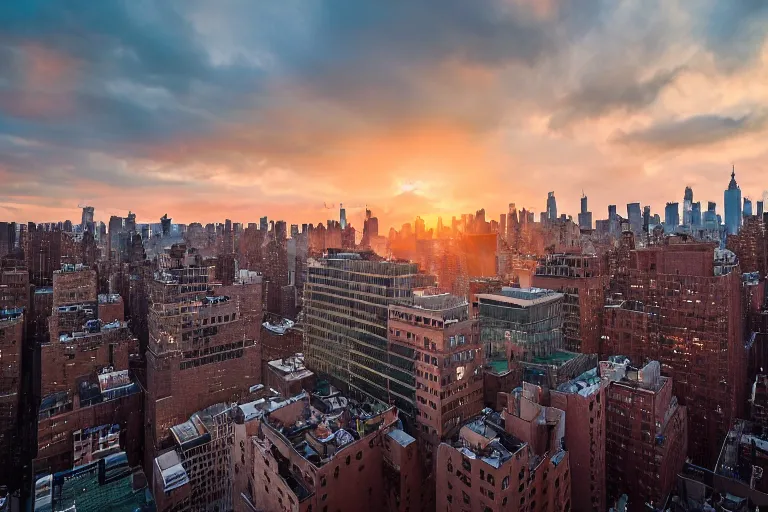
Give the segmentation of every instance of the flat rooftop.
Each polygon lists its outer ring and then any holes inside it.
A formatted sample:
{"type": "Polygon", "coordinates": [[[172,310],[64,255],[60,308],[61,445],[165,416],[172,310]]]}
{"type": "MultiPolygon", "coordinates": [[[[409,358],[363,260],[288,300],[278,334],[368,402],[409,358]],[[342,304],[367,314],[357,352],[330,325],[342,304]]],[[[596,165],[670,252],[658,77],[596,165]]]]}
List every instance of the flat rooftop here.
{"type": "Polygon", "coordinates": [[[529,307],[562,299],[564,295],[560,293],[549,290],[538,288],[521,288],[503,287],[501,293],[477,294],[476,297],[479,301],[492,301],[504,303],[520,307],[529,307]]]}

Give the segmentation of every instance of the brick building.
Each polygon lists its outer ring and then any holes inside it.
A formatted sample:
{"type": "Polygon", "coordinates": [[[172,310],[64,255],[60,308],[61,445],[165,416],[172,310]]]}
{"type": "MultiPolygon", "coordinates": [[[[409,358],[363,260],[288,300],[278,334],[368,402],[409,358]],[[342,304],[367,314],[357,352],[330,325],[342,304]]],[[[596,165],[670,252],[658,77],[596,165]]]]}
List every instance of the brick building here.
{"type": "Polygon", "coordinates": [[[646,503],[658,507],[663,503],[675,484],[677,474],[681,470],[686,459],[688,440],[688,430],[686,408],[677,403],[670,378],[661,376],[661,366],[656,360],[639,369],[614,361],[600,361],[601,376],[610,381],[607,393],[606,420],[606,466],[608,503],[615,503],[624,493],[629,497],[629,512],[647,510],[646,503]]]}
{"type": "Polygon", "coordinates": [[[531,283],[533,287],[555,290],[563,294],[563,328],[564,348],[569,351],[593,354],[598,354],[601,328],[600,319],[604,303],[608,280],[605,273],[607,262],[603,262],[602,258],[594,255],[572,254],[555,254],[546,256],[539,261],[531,283]]]}
{"type": "Polygon", "coordinates": [[[171,445],[170,428],[183,422],[196,412],[217,403],[230,403],[245,395],[251,386],[261,382],[261,360],[259,342],[262,312],[262,280],[258,273],[241,270],[232,286],[224,286],[213,280],[214,267],[184,266],[177,256],[168,269],[158,271],[149,285],[150,300],[149,313],[149,345],[146,353],[147,371],[145,466],[148,472],[157,453],[171,445]]]}
{"type": "Polygon", "coordinates": [[[7,462],[0,465],[0,482],[11,482],[15,471],[21,467],[20,454],[18,450],[20,418],[22,383],[22,347],[24,340],[24,315],[22,309],[0,309],[0,459],[7,462]]]}
{"type": "Polygon", "coordinates": [[[388,335],[390,351],[400,354],[413,361],[411,368],[403,369],[415,375],[415,392],[411,399],[416,412],[414,432],[420,443],[425,463],[431,471],[434,460],[433,454],[440,442],[454,433],[466,420],[479,414],[483,407],[483,384],[482,369],[484,362],[482,348],[479,344],[479,324],[470,317],[467,300],[446,293],[441,294],[429,289],[414,291],[412,304],[397,304],[389,306],[388,335]]]}
{"type": "Polygon", "coordinates": [[[734,419],[743,415],[747,386],[747,342],[744,331],[742,280],[733,252],[717,250],[713,244],[688,242],[683,237],[668,237],[663,245],[630,251],[626,287],[621,290],[623,297],[606,305],[604,312],[601,356],[621,354],[639,363],[658,359],[663,374],[671,378],[674,387],[673,392],[687,409],[689,431],[698,433],[690,439],[688,454],[696,464],[711,466],[716,459],[717,450],[734,419]]]}
{"type": "Polygon", "coordinates": [[[572,380],[559,386],[556,390],[550,390],[550,405],[565,412],[565,445],[568,451],[570,465],[572,472],[572,498],[574,510],[607,510],[606,493],[606,398],[607,381],[602,380],[595,367],[572,380]]]}
{"type": "MultiPolygon", "coordinates": [[[[529,443],[510,433],[505,421],[511,415],[494,412],[477,417],[464,424],[451,444],[442,443],[438,448],[437,466],[446,469],[437,473],[437,511],[466,511],[479,512],[517,510],[546,511],[570,511],[570,476],[567,453],[554,445],[552,455],[542,457],[536,454],[529,443]]],[[[543,437],[557,444],[557,431],[553,430],[543,437]]],[[[527,421],[518,418],[523,424],[527,421]]]]}
{"type": "Polygon", "coordinates": [[[249,439],[252,446],[246,468],[249,478],[249,487],[244,497],[254,510],[290,510],[303,512],[340,511],[358,511],[363,503],[369,511],[419,511],[422,492],[416,441],[397,427],[397,412],[395,408],[372,402],[364,404],[345,398],[332,388],[325,386],[310,394],[306,392],[286,400],[268,402],[262,409],[259,435],[249,439]]]}
{"type": "Polygon", "coordinates": [[[192,415],[189,420],[171,428],[174,445],[171,451],[163,453],[155,459],[153,466],[153,485],[159,511],[182,511],[233,510],[233,504],[233,461],[234,421],[235,405],[219,403],[210,406],[192,415]]]}
{"type": "Polygon", "coordinates": [[[35,471],[58,472],[122,450],[126,452],[132,466],[141,464],[143,453],[143,394],[137,382],[126,369],[113,372],[93,373],[80,379],[75,390],[60,391],[46,395],[43,399],[39,411],[37,431],[37,455],[35,461],[35,471]]]}
{"type": "Polygon", "coordinates": [[[30,308],[30,292],[29,273],[25,267],[13,265],[4,266],[0,263],[0,309],[10,309],[21,308],[28,312],[30,308]]]}

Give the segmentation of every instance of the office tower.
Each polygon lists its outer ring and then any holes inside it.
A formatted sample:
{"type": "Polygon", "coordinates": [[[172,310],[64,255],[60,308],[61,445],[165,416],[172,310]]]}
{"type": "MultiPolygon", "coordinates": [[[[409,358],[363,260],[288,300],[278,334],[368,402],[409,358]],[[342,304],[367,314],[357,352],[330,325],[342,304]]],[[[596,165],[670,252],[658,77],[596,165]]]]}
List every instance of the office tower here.
{"type": "Polygon", "coordinates": [[[171,225],[172,219],[167,216],[165,213],[160,219],[162,238],[169,237],[171,234],[171,225]]]}
{"type": "Polygon", "coordinates": [[[563,326],[564,348],[570,351],[596,355],[599,351],[600,333],[601,327],[599,319],[604,303],[608,280],[599,258],[594,255],[572,254],[553,254],[540,258],[531,281],[532,287],[557,291],[564,294],[564,313],[563,326]]]}
{"type": "Polygon", "coordinates": [[[592,213],[588,211],[587,196],[583,195],[580,202],[580,212],[578,215],[578,220],[579,228],[583,230],[592,230],[592,213]]]}
{"type": "Polygon", "coordinates": [[[130,211],[129,211],[124,223],[124,230],[130,233],[136,232],[136,214],[130,211]]]}
{"type": "Polygon", "coordinates": [[[409,357],[389,350],[387,339],[388,305],[412,298],[413,289],[434,285],[434,277],[419,273],[417,264],[385,261],[369,253],[340,253],[332,250],[326,258],[312,261],[308,267],[308,278],[304,293],[305,335],[305,365],[321,377],[326,377],[352,395],[360,397],[369,396],[387,403],[394,403],[412,422],[415,414],[411,401],[415,393],[414,361],[409,357]]]}
{"type": "Polygon", "coordinates": [[[343,206],[340,202],[340,226],[342,230],[346,228],[347,224],[346,211],[343,207],[343,206]]]}
{"type": "Polygon", "coordinates": [[[262,276],[256,272],[240,270],[232,285],[226,286],[214,281],[215,268],[207,266],[186,266],[185,261],[186,247],[173,244],[167,267],[157,272],[149,284],[149,345],[146,352],[147,367],[145,467],[149,467],[160,449],[167,446],[171,427],[182,422],[196,412],[216,403],[233,401],[247,393],[250,387],[260,382],[261,367],[259,341],[262,313],[262,276]]]}
{"type": "Polygon", "coordinates": [[[290,227],[290,235],[292,239],[298,237],[300,233],[298,224],[291,224],[290,227]]]}
{"type": "Polygon", "coordinates": [[[693,192],[691,187],[687,186],[684,191],[683,212],[683,226],[692,226],[692,214],[693,192]]]}
{"type": "Polygon", "coordinates": [[[764,202],[761,200],[756,202],[756,216],[761,219],[762,219],[764,211],[764,202]]]}
{"type": "Polygon", "coordinates": [[[667,202],[665,209],[665,219],[664,223],[666,232],[674,232],[680,224],[679,209],[679,203],[675,202],[667,202]]]}
{"type": "Polygon", "coordinates": [[[501,213],[499,218],[498,231],[500,237],[504,239],[506,239],[507,235],[507,215],[503,213],[501,213]]]}
{"type": "Polygon", "coordinates": [[[701,227],[702,223],[702,219],[701,202],[692,202],[691,219],[691,226],[696,227],[701,227]]]}
{"type": "Polygon", "coordinates": [[[414,223],[415,229],[415,235],[417,240],[421,240],[425,239],[425,235],[426,231],[425,222],[421,217],[417,216],[414,223]]]}
{"type": "Polygon", "coordinates": [[[620,230],[617,209],[616,205],[608,205],[608,211],[609,231],[611,235],[615,235],[619,234],[620,230]]]}
{"type": "Polygon", "coordinates": [[[268,218],[269,217],[265,216],[260,218],[259,229],[261,231],[266,232],[268,229],[268,218]]]}
{"type": "Polygon", "coordinates": [[[392,349],[418,362],[413,369],[416,391],[412,398],[414,408],[417,412],[415,433],[431,471],[433,454],[441,440],[452,434],[461,423],[480,413],[483,408],[483,385],[482,368],[484,360],[476,321],[471,319],[466,299],[432,290],[414,291],[412,304],[397,304],[389,306],[388,337],[392,349]]]}
{"type": "Polygon", "coordinates": [[[629,222],[630,228],[635,235],[639,235],[642,231],[642,215],[640,205],[639,203],[628,203],[627,206],[627,216],[629,222]]]}
{"type": "Polygon", "coordinates": [[[546,209],[547,219],[552,222],[558,219],[556,199],[554,193],[555,192],[548,192],[547,203],[547,211],[546,209]]]}
{"type": "Polygon", "coordinates": [[[644,233],[648,233],[650,229],[651,217],[651,210],[650,206],[644,206],[643,209],[643,231],[644,233]]]}
{"type": "Polygon", "coordinates": [[[515,203],[510,203],[508,206],[508,213],[506,218],[507,232],[507,241],[513,248],[516,243],[519,231],[519,226],[523,220],[518,218],[518,214],[515,203]]]}
{"type": "Polygon", "coordinates": [[[741,272],[733,271],[735,263],[727,254],[715,249],[713,244],[667,240],[665,244],[634,250],[628,256],[630,277],[620,290],[624,300],[606,305],[603,311],[602,354],[625,354],[631,361],[664,360],[664,373],[673,381],[673,393],[688,410],[688,431],[697,434],[690,437],[688,455],[695,464],[706,467],[714,464],[718,449],[733,420],[742,415],[745,396],[747,354],[744,348],[741,272]],[[702,385],[703,382],[718,382],[716,386],[702,385]]]}
{"type": "Polygon", "coordinates": [[[0,258],[11,252],[14,248],[16,244],[16,234],[15,223],[11,222],[0,222],[0,258]]]}
{"type": "Polygon", "coordinates": [[[709,200],[707,207],[707,211],[703,213],[702,218],[704,228],[710,230],[716,230],[719,226],[719,217],[716,213],[716,203],[709,200]]]}
{"type": "Polygon", "coordinates": [[[731,179],[727,188],[724,193],[725,217],[725,228],[727,234],[737,234],[742,222],[742,210],[741,191],[735,179],[735,166],[732,170],[731,179]]]}
{"type": "Polygon", "coordinates": [[[688,434],[686,408],[678,404],[677,398],[673,396],[673,383],[670,377],[661,376],[661,366],[658,361],[652,361],[642,368],[635,368],[625,364],[608,361],[600,363],[609,381],[606,412],[606,466],[608,503],[614,503],[625,493],[635,510],[642,509],[646,503],[657,509],[661,507],[675,484],[677,476],[686,460],[686,450],[688,446],[688,434]]]}
{"type": "Polygon", "coordinates": [[[743,216],[746,217],[752,216],[752,201],[748,198],[744,198],[743,203],[743,216]]]}
{"type": "Polygon", "coordinates": [[[81,229],[83,231],[93,231],[94,223],[94,207],[90,206],[85,206],[82,208],[81,229]]]}

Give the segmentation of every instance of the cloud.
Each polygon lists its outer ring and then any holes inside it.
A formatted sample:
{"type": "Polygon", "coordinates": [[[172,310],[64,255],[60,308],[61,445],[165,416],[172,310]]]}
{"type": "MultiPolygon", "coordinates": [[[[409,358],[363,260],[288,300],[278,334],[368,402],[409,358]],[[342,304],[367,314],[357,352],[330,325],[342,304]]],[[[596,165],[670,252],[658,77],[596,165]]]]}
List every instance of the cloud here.
{"type": "Polygon", "coordinates": [[[685,69],[681,66],[671,70],[663,70],[644,80],[634,81],[626,69],[616,68],[601,70],[598,76],[587,77],[579,89],[569,94],[561,103],[561,107],[552,116],[549,121],[549,129],[560,130],[580,121],[597,118],[617,111],[628,113],[635,112],[652,104],[663,90],[674,82],[677,76],[685,69]]]}
{"type": "Polygon", "coordinates": [[[732,117],[716,115],[698,115],[679,120],[654,124],[646,128],[626,133],[618,132],[612,139],[615,143],[647,149],[660,152],[665,152],[715,144],[748,134],[762,131],[766,126],[767,117],[763,112],[736,117],[732,117]]]}
{"type": "MultiPolygon", "coordinates": [[[[697,26],[698,31],[701,35],[707,49],[713,53],[719,65],[725,70],[731,72],[737,69],[750,65],[759,54],[768,33],[768,3],[761,0],[737,0],[730,2],[723,2],[715,0],[708,0],[700,11],[701,18],[697,26]]],[[[703,6],[690,4],[690,7],[698,9],[703,6]]]]}
{"type": "MultiPolygon", "coordinates": [[[[27,0],[0,4],[0,200],[31,217],[59,212],[46,206],[76,204],[73,195],[91,197],[98,209],[131,208],[152,219],[167,211],[180,221],[213,220],[227,206],[237,215],[286,215],[296,222],[325,220],[322,201],[378,205],[383,225],[432,210],[448,216],[485,207],[490,218],[510,201],[534,207],[542,202],[553,182],[586,192],[594,202],[623,200],[612,196],[609,177],[632,176],[634,194],[655,172],[647,160],[657,152],[736,137],[762,127],[759,115],[708,120],[707,112],[729,112],[768,101],[768,67],[758,56],[768,24],[760,24],[766,12],[758,3],[705,0],[700,10],[684,0],[611,1],[603,0],[463,0],[382,2],[378,0],[285,0],[277,2],[182,0],[117,0],[108,2],[27,0]],[[426,203],[392,198],[402,180],[423,182],[426,203]],[[646,151],[626,152],[624,145],[641,145],[646,151]]],[[[729,158],[757,158],[756,148],[743,146],[729,158]]],[[[674,165],[702,168],[690,158],[674,165]]],[[[570,194],[557,190],[566,211],[570,194]]],[[[650,194],[667,194],[654,182],[650,194]]]]}

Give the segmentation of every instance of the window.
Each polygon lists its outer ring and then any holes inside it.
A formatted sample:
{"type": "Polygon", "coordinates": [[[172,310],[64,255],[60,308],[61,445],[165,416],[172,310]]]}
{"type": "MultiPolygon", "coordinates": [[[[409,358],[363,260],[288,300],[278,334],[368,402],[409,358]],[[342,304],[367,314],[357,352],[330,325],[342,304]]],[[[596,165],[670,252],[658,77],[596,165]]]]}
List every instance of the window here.
{"type": "Polygon", "coordinates": [[[502,490],[504,490],[508,488],[509,486],[509,478],[507,475],[502,481],[502,490]]]}
{"type": "Polygon", "coordinates": [[[348,455],[345,460],[346,465],[349,465],[351,461],[351,456],[348,455]]]}
{"type": "Polygon", "coordinates": [[[363,455],[362,451],[358,451],[356,455],[356,460],[361,460],[363,456],[363,455]]]}

